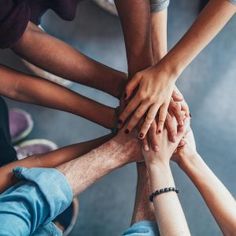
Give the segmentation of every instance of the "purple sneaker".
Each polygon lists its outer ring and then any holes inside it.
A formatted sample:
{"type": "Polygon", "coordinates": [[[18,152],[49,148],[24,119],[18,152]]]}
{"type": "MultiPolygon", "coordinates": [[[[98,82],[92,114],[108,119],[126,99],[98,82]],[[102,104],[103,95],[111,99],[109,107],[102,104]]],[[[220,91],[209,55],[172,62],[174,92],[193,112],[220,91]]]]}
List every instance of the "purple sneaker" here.
{"type": "Polygon", "coordinates": [[[20,109],[11,109],[9,112],[9,122],[10,132],[11,138],[13,143],[16,143],[27,137],[29,135],[33,128],[33,122],[32,118],[30,114],[20,109]]]}
{"type": "Polygon", "coordinates": [[[17,153],[17,157],[20,161],[20,159],[24,159],[26,157],[34,155],[47,153],[54,150],[58,148],[58,146],[54,143],[51,141],[44,139],[35,139],[33,140],[26,141],[22,143],[21,143],[17,146],[15,146],[15,149],[17,153]]]}

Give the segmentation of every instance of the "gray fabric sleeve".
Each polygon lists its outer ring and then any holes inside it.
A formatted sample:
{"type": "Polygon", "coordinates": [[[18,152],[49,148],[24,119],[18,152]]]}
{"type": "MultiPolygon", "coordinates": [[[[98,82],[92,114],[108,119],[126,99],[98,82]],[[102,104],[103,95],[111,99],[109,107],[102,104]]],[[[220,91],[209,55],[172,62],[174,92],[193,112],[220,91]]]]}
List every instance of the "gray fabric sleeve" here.
{"type": "MultiPolygon", "coordinates": [[[[170,1],[171,0],[150,0],[151,8],[151,12],[157,12],[167,9],[169,5],[170,1]]],[[[236,0],[230,0],[232,1],[236,1],[236,0]]]]}
{"type": "Polygon", "coordinates": [[[236,0],[227,0],[230,2],[235,5],[236,5],[236,0]]]}

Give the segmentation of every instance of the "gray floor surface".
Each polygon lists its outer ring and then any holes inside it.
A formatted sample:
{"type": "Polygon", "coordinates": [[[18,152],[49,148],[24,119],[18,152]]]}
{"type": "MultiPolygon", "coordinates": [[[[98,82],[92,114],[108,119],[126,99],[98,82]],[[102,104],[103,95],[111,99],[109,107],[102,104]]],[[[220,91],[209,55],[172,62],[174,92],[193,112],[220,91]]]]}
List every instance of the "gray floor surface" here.
{"type": "MultiPolygon", "coordinates": [[[[179,81],[179,86],[190,106],[193,118],[192,123],[199,151],[210,166],[232,192],[236,196],[235,172],[236,164],[236,152],[235,148],[236,140],[236,109],[235,105],[236,93],[236,46],[235,42],[236,34],[236,18],[234,18],[216,38],[183,73],[179,81]]],[[[129,226],[133,206],[136,180],[136,174],[134,165],[129,165],[108,175],[84,192],[80,197],[80,212],[79,219],[71,236],[113,236],[120,235],[123,230],[129,226]]],[[[104,11],[88,0],[81,3],[78,9],[77,16],[74,22],[64,22],[52,13],[48,13],[43,20],[43,24],[48,32],[70,43],[90,57],[117,69],[126,71],[125,50],[119,20],[115,17],[104,11]]],[[[69,114],[32,105],[22,104],[8,100],[9,106],[23,108],[31,113],[35,121],[35,128],[29,138],[49,138],[61,146],[92,139],[108,133],[105,129],[79,117],[69,114]]],[[[211,236],[222,235],[196,189],[181,171],[177,167],[173,166],[176,182],[181,191],[180,197],[193,236],[211,236]]],[[[172,1],[169,12],[169,25],[168,38],[170,48],[180,38],[196,17],[197,13],[198,1],[180,0],[182,1],[172,1]]],[[[76,91],[106,104],[115,106],[117,101],[104,93],[75,84],[72,88],[76,91]]],[[[24,67],[18,58],[6,49],[0,53],[0,63],[5,64],[24,71],[24,67]]]]}

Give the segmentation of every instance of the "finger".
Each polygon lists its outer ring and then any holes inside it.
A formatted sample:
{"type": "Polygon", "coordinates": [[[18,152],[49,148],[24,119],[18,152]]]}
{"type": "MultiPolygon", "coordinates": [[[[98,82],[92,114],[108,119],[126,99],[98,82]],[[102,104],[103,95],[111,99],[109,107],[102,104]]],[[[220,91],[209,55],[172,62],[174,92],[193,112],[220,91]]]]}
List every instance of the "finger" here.
{"type": "Polygon", "coordinates": [[[151,125],[147,135],[149,140],[150,145],[151,143],[152,149],[156,152],[160,151],[159,150],[158,142],[157,137],[157,126],[155,120],[151,125]]]}
{"type": "Polygon", "coordinates": [[[159,108],[159,105],[152,105],[149,109],[144,121],[143,125],[142,126],[140,131],[139,136],[145,137],[153,121],[154,121],[159,108]]]}
{"type": "Polygon", "coordinates": [[[188,118],[186,118],[183,126],[179,127],[178,130],[177,137],[178,139],[182,139],[186,132],[190,124],[190,119],[188,118]]]}
{"type": "Polygon", "coordinates": [[[119,123],[125,123],[125,122],[128,118],[134,111],[140,103],[140,101],[137,93],[134,98],[130,101],[124,110],[119,117],[119,123]]]}
{"type": "Polygon", "coordinates": [[[177,127],[176,122],[173,122],[173,119],[176,119],[169,114],[167,114],[166,122],[165,123],[168,134],[168,137],[169,141],[174,142],[175,142],[175,140],[177,133],[177,127]]]}
{"type": "Polygon", "coordinates": [[[179,125],[183,125],[184,123],[184,117],[181,110],[181,104],[178,102],[172,102],[171,105],[171,109],[172,113],[175,117],[179,125]]]}
{"type": "Polygon", "coordinates": [[[162,131],[164,127],[165,122],[168,112],[168,105],[170,104],[165,103],[160,107],[158,121],[158,125],[157,129],[159,133],[162,132],[162,131]]]}
{"type": "Polygon", "coordinates": [[[134,92],[134,91],[137,87],[141,79],[141,76],[137,73],[130,81],[127,85],[125,91],[125,100],[128,100],[134,92]]]}
{"type": "Polygon", "coordinates": [[[175,102],[180,102],[184,100],[182,99],[184,99],[182,94],[180,92],[177,87],[176,87],[173,92],[172,95],[172,97],[175,102]]]}
{"type": "MultiPolygon", "coordinates": [[[[132,116],[129,122],[128,121],[127,129],[130,131],[136,126],[144,115],[147,109],[148,109],[149,104],[146,100],[145,102],[141,103],[139,107],[136,110],[132,116]]],[[[142,138],[142,135],[139,137],[142,138]]]]}
{"type": "Polygon", "coordinates": [[[142,143],[144,151],[149,151],[150,150],[149,145],[147,139],[147,137],[145,137],[142,141],[142,143]]]}
{"type": "Polygon", "coordinates": [[[178,146],[178,148],[179,148],[183,147],[186,143],[182,138],[178,146]]]}
{"type": "Polygon", "coordinates": [[[181,110],[185,112],[186,116],[190,117],[188,116],[190,116],[190,112],[189,107],[185,101],[181,104],[181,110]]]}

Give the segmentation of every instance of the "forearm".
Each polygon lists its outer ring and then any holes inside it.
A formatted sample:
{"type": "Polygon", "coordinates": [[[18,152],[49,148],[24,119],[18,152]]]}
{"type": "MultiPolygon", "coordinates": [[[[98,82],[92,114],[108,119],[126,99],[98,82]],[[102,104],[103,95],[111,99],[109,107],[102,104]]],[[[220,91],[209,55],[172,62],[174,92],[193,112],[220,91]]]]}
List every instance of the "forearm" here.
{"type": "Polygon", "coordinates": [[[188,65],[207,45],[219,32],[236,12],[236,6],[232,4],[226,0],[211,0],[198,17],[191,27],[183,37],[165,57],[162,61],[162,65],[171,73],[174,74],[174,78],[176,79],[188,65]]]}
{"type": "Polygon", "coordinates": [[[114,109],[108,107],[84,97],[72,91],[61,86],[43,79],[26,75],[22,73],[15,71],[4,66],[0,66],[0,81],[1,85],[0,90],[0,94],[9,98],[20,101],[44,106],[72,113],[83,117],[99,124],[108,128],[113,128],[115,123],[116,117],[114,109]]]}
{"type": "Polygon", "coordinates": [[[124,0],[117,0],[115,1],[120,18],[123,30],[126,48],[128,67],[129,77],[132,77],[135,73],[152,65],[153,61],[151,39],[151,28],[150,5],[149,1],[131,0],[128,1],[124,0]]]}
{"type": "Polygon", "coordinates": [[[99,89],[112,95],[117,97],[120,96],[122,90],[125,84],[126,78],[127,77],[124,73],[114,70],[95,61],[87,57],[75,49],[63,42],[47,34],[39,29],[38,27],[31,23],[29,23],[27,29],[22,37],[13,48],[14,51],[22,57],[30,62],[51,73],[66,79],[81,83],[82,84],[99,89]]]}
{"type": "Polygon", "coordinates": [[[164,11],[161,11],[154,13],[151,14],[151,29],[152,45],[152,49],[153,53],[154,63],[157,63],[166,55],[167,51],[167,10],[162,10],[164,11]]]}
{"type": "MultiPolygon", "coordinates": [[[[156,219],[160,230],[160,234],[164,236],[185,236],[190,234],[186,220],[180,203],[177,194],[174,192],[168,192],[155,197],[153,202],[154,204],[156,219]]],[[[151,184],[151,188],[152,192],[165,188],[170,187],[175,187],[174,179],[173,178],[169,164],[161,163],[156,165],[150,164],[146,164],[149,171],[150,180],[151,184]]]]}
{"type": "Polygon", "coordinates": [[[211,212],[216,220],[224,235],[229,236],[234,234],[236,229],[236,204],[235,200],[227,189],[223,184],[214,174],[211,170],[197,153],[192,155],[187,157],[187,156],[183,157],[180,166],[183,170],[189,177],[198,189],[205,201],[211,212]]]}
{"type": "Polygon", "coordinates": [[[128,163],[129,162],[136,161],[138,156],[140,156],[140,148],[137,139],[127,139],[123,133],[122,136],[118,135],[98,148],[93,150],[85,155],[81,157],[66,163],[56,168],[65,175],[73,191],[74,195],[78,195],[82,192],[92,184],[102,177],[106,175],[112,171],[128,163]]]}
{"type": "Polygon", "coordinates": [[[64,163],[68,162],[85,154],[107,141],[111,138],[111,134],[94,140],[81,143],[72,145],[65,147],[59,149],[45,154],[31,156],[21,160],[10,163],[0,168],[0,177],[1,175],[0,184],[0,193],[9,187],[16,183],[17,179],[14,176],[12,172],[13,169],[20,166],[21,167],[32,168],[36,167],[47,168],[54,168],[64,163]]]}

